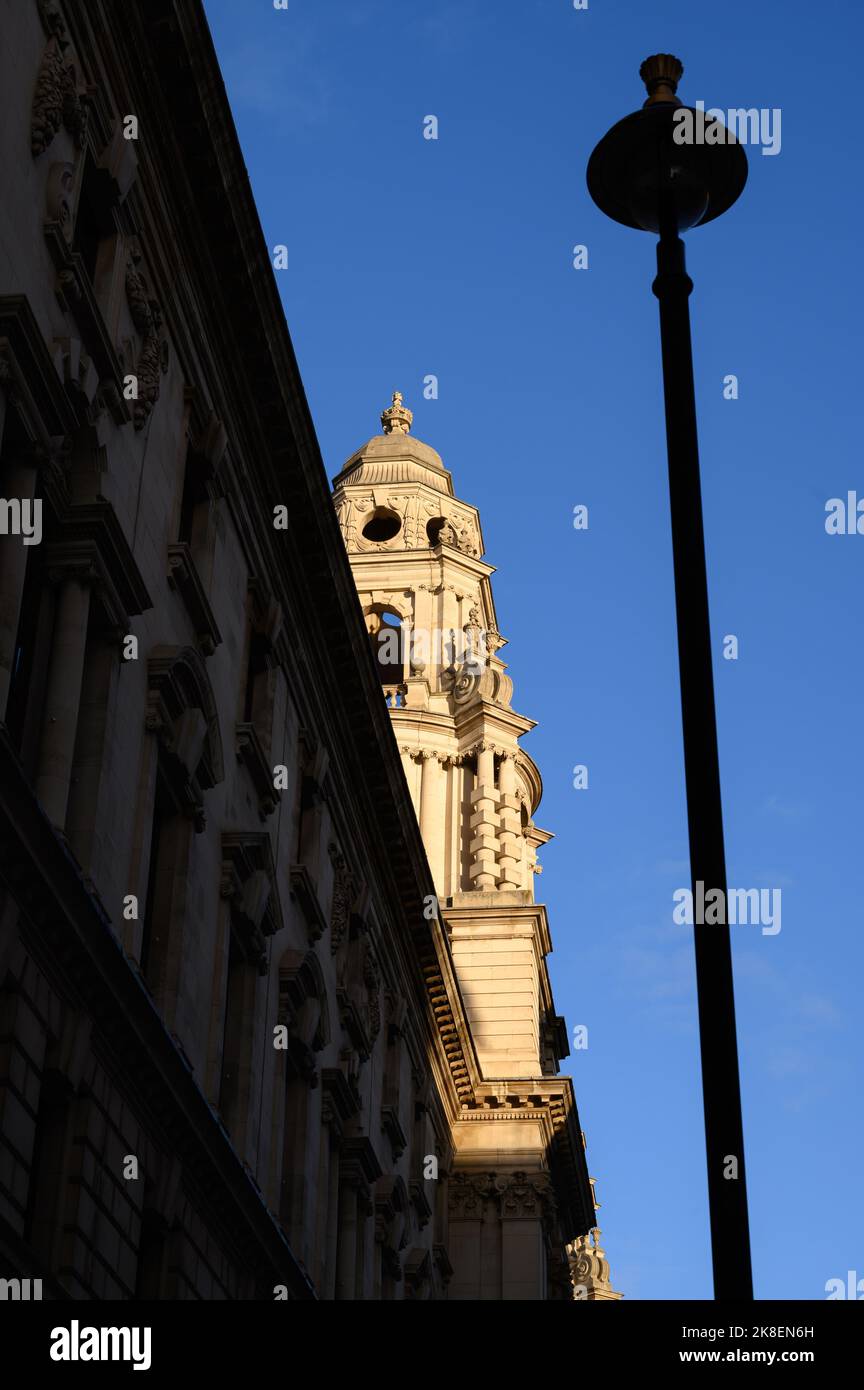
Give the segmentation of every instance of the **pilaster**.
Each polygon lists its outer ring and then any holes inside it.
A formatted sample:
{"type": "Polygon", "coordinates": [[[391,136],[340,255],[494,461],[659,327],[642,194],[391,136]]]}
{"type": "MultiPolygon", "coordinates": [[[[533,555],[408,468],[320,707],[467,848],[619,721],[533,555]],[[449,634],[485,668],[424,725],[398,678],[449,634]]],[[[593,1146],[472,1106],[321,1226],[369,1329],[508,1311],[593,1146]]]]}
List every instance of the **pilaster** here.
{"type": "Polygon", "coordinates": [[[52,577],[58,586],[54,630],[36,782],[36,793],[51,821],[61,830],[65,826],[79,710],[90,605],[90,586],[94,576],[87,566],[80,569],[54,571],[52,577]]]}

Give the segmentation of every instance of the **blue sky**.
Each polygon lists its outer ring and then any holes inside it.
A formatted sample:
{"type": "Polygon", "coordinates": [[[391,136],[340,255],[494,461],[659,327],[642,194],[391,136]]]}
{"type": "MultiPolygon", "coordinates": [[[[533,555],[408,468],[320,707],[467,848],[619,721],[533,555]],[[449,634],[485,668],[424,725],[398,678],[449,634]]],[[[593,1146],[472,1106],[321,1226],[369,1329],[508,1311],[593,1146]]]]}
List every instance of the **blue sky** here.
{"type": "Polygon", "coordinates": [[[583,172],[592,147],[611,124],[641,104],[640,61],[658,50],[679,54],[686,67],[679,94],[690,105],[781,109],[782,148],[774,157],[751,147],[748,188],[728,215],[688,237],[729,885],[782,889],[782,932],[732,927],[756,1297],[824,1300],[826,1280],[864,1269],[860,1191],[862,909],[861,594],[864,536],[827,536],[825,502],[864,486],[860,452],[860,97],[861,7],[849,0],[733,0],[714,6],[683,0],[591,0],[585,12],[565,0],[292,0],[283,12],[266,0],[205,0],[268,244],[288,246],[288,266],[277,278],[329,475],[372,433],[395,387],[414,411],[414,433],[440,451],[461,497],[479,506],[517,710],[540,721],[526,742],[546,781],[538,823],[555,832],[538,886],[551,914],[555,1000],[569,1025],[586,1024],[590,1046],[570,1057],[614,1282],[630,1299],[712,1297],[692,942],[689,928],[672,923],[672,893],[689,880],[654,260],[654,238],[609,223],[588,198],[583,172]],[[739,637],[739,660],[722,660],[723,635],[739,637]],[[574,505],[589,506],[589,530],[573,531],[574,505]],[[572,789],[574,764],[589,766],[589,789],[572,789]],[[725,374],[739,376],[739,400],[723,400],[725,374]],[[588,270],[572,268],[573,245],[588,246],[588,270]],[[422,399],[427,374],[439,377],[439,399],[422,399]],[[438,141],[422,138],[428,114],[439,118],[438,141]]]}

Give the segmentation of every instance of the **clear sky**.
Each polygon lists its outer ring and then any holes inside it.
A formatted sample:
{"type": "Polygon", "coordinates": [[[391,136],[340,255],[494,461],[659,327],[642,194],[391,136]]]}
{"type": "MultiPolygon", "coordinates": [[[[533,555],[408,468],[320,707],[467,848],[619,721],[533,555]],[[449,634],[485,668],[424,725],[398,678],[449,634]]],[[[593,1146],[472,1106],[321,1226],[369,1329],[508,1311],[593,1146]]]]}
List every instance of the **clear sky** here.
{"type": "Polygon", "coordinates": [[[414,411],[414,433],[441,452],[459,496],[479,506],[517,710],[540,721],[525,742],[546,781],[537,823],[555,832],[538,886],[551,914],[555,1000],[569,1027],[587,1025],[589,1047],[570,1057],[614,1282],[630,1299],[712,1297],[691,930],[672,921],[672,893],[689,882],[669,514],[652,237],[609,223],[588,198],[583,171],[596,140],[645,98],[637,68],[649,53],[675,52],[686,66],[679,94],[689,104],[782,111],[780,152],[750,148],[749,186],[728,215],[688,237],[729,885],[782,890],[782,931],[772,936],[751,925],[732,927],[756,1297],[824,1300],[826,1280],[864,1274],[861,1185],[862,688],[861,600],[864,535],[828,536],[825,502],[864,489],[860,408],[862,7],[857,0],[591,0],[585,12],[568,0],[287,0],[205,0],[268,245],[286,244],[289,266],[276,274],[329,475],[379,427],[378,416],[396,387],[414,411]],[[573,789],[573,765],[588,765],[589,789],[573,789]],[[737,662],[721,657],[726,633],[739,638],[737,662]],[[589,506],[588,530],[573,530],[575,505],[589,506]],[[573,269],[574,245],[588,246],[588,269],[573,269]],[[723,378],[738,376],[739,399],[724,400],[723,378]],[[438,400],[423,400],[423,379],[438,376],[438,400]],[[438,117],[438,140],[423,139],[425,116],[438,117]]]}

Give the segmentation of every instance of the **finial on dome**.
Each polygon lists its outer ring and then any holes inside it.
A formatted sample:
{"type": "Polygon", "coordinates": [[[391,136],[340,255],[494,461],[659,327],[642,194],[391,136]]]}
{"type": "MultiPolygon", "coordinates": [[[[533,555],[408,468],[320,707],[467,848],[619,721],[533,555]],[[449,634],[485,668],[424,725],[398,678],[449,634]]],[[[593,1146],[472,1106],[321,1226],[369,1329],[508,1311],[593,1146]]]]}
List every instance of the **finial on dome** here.
{"type": "Polygon", "coordinates": [[[676,56],[668,54],[657,54],[646,59],[642,64],[639,71],[648,93],[648,97],[644,105],[666,102],[682,105],[676,97],[677,87],[684,70],[683,65],[676,56]]]}
{"type": "Polygon", "coordinates": [[[396,433],[403,433],[407,434],[410,430],[413,419],[413,412],[403,406],[403,397],[401,392],[395,391],[392,397],[392,405],[383,411],[381,417],[382,428],[385,434],[396,433]]]}

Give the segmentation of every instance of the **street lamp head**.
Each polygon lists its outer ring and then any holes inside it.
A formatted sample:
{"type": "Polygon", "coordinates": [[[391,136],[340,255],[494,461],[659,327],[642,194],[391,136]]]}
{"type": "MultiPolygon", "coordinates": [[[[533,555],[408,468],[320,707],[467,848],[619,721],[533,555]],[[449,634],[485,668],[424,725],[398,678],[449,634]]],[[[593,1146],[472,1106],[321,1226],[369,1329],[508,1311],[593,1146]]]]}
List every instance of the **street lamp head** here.
{"type": "Polygon", "coordinates": [[[701,112],[683,106],[676,94],[684,66],[673,55],[661,54],[646,59],[639,70],[649,95],[642,108],[615,124],[595,147],[587,167],[587,183],[592,199],[607,216],[629,227],[672,235],[720,216],[737,200],[747,180],[746,151],[722,123],[701,112]]]}

